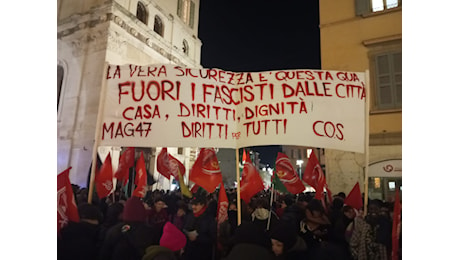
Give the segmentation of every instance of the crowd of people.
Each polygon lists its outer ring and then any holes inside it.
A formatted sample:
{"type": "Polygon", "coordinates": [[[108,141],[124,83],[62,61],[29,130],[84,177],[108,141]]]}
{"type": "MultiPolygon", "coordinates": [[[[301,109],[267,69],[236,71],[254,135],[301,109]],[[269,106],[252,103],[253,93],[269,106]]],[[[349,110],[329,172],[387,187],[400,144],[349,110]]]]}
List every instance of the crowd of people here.
{"type": "MultiPolygon", "coordinates": [[[[322,202],[314,198],[315,193],[302,193],[297,195],[277,193],[271,203],[269,190],[259,192],[248,204],[241,200],[241,222],[238,226],[237,195],[235,189],[225,190],[229,201],[227,221],[217,225],[218,191],[210,194],[204,191],[199,191],[190,199],[185,197],[178,191],[167,191],[159,190],[149,191],[144,198],[132,197],[126,198],[123,193],[118,192],[103,199],[94,198],[89,204],[87,190],[74,186],[74,192],[80,217],[80,223],[70,222],[58,232],[57,252],[58,260],[84,259],[89,260],[151,260],[155,259],[180,260],[218,260],[293,259],[370,260],[391,259],[392,243],[392,220],[393,204],[379,200],[370,200],[365,217],[362,210],[357,210],[343,203],[346,194],[341,192],[333,196],[333,201],[325,206],[322,202]]],[[[398,254],[401,260],[401,243],[399,241],[398,254]]]]}

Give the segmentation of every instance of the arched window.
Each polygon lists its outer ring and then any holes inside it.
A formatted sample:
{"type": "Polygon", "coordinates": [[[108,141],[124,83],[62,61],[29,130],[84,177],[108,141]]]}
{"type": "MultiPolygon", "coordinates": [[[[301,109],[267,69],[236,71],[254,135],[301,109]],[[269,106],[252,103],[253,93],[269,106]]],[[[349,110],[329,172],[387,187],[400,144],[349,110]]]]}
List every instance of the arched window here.
{"type": "Polygon", "coordinates": [[[189,53],[189,47],[188,43],[184,38],[183,43],[182,49],[183,51],[187,56],[189,53]]]}
{"type": "Polygon", "coordinates": [[[61,65],[57,65],[57,109],[59,109],[59,104],[61,92],[64,75],[64,69],[61,65]]]}
{"type": "Polygon", "coordinates": [[[145,7],[144,4],[139,1],[137,4],[137,8],[136,17],[145,24],[147,24],[147,12],[145,7]]]}
{"type": "Polygon", "coordinates": [[[155,15],[154,24],[154,31],[158,34],[163,37],[164,35],[164,27],[163,23],[161,19],[158,15],[155,15]]]}

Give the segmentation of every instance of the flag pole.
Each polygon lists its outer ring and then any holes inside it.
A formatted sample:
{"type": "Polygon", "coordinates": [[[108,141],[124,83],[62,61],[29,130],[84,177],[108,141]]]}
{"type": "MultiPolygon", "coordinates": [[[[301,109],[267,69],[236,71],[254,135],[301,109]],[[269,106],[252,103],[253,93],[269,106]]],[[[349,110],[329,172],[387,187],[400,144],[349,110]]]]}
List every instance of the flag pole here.
{"type": "Polygon", "coordinates": [[[271,197],[269,207],[269,215],[267,224],[267,228],[265,229],[269,230],[270,222],[272,213],[271,209],[272,209],[273,200],[274,186],[272,181],[271,186],[272,186],[271,189],[271,197]]]}
{"type": "Polygon", "coordinates": [[[369,185],[368,181],[369,177],[369,119],[370,99],[370,95],[369,88],[370,90],[369,81],[370,83],[369,76],[369,70],[365,70],[366,98],[365,120],[365,170],[364,174],[365,178],[364,183],[364,216],[368,215],[367,214],[368,198],[368,191],[369,185]]]}
{"type": "Polygon", "coordinates": [[[88,203],[91,204],[94,190],[94,186],[95,174],[97,166],[97,149],[98,149],[101,136],[101,129],[103,113],[105,104],[106,92],[107,85],[106,72],[108,68],[108,64],[109,63],[105,62],[102,74],[103,79],[101,88],[99,102],[97,118],[95,132],[95,137],[92,154],[91,174],[90,179],[88,198],[88,203]]]}
{"type": "Polygon", "coordinates": [[[237,190],[237,210],[238,212],[237,216],[237,221],[238,227],[241,223],[241,205],[240,186],[240,178],[239,159],[239,148],[237,148],[235,149],[236,167],[236,172],[237,190]]]}

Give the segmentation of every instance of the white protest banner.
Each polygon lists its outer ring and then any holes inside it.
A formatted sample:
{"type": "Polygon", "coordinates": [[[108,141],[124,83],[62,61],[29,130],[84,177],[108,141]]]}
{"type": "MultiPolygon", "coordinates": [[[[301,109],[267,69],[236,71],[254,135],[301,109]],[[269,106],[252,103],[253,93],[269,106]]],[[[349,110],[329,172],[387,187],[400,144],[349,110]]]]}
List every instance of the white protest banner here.
{"type": "Polygon", "coordinates": [[[282,70],[262,72],[231,72],[218,69],[199,69],[182,67],[172,64],[155,64],[146,66],[128,65],[108,65],[106,73],[106,95],[102,120],[100,145],[114,146],[155,147],[208,147],[231,148],[265,145],[293,145],[319,147],[364,153],[365,139],[365,74],[361,72],[352,72],[321,70],[282,70]]]}

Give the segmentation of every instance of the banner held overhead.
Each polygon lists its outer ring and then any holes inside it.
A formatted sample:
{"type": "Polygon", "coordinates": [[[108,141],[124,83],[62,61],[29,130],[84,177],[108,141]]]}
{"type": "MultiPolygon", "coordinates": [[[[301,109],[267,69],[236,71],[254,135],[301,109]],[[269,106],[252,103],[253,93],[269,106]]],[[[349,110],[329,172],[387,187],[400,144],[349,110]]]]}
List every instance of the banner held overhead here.
{"type": "Polygon", "coordinates": [[[364,153],[365,139],[365,101],[366,97],[364,73],[326,70],[283,70],[260,72],[231,72],[218,69],[201,69],[181,67],[173,64],[155,64],[146,66],[128,65],[108,65],[106,71],[106,95],[102,124],[100,130],[100,145],[130,147],[158,146],[235,148],[264,145],[301,145],[364,153]]]}

